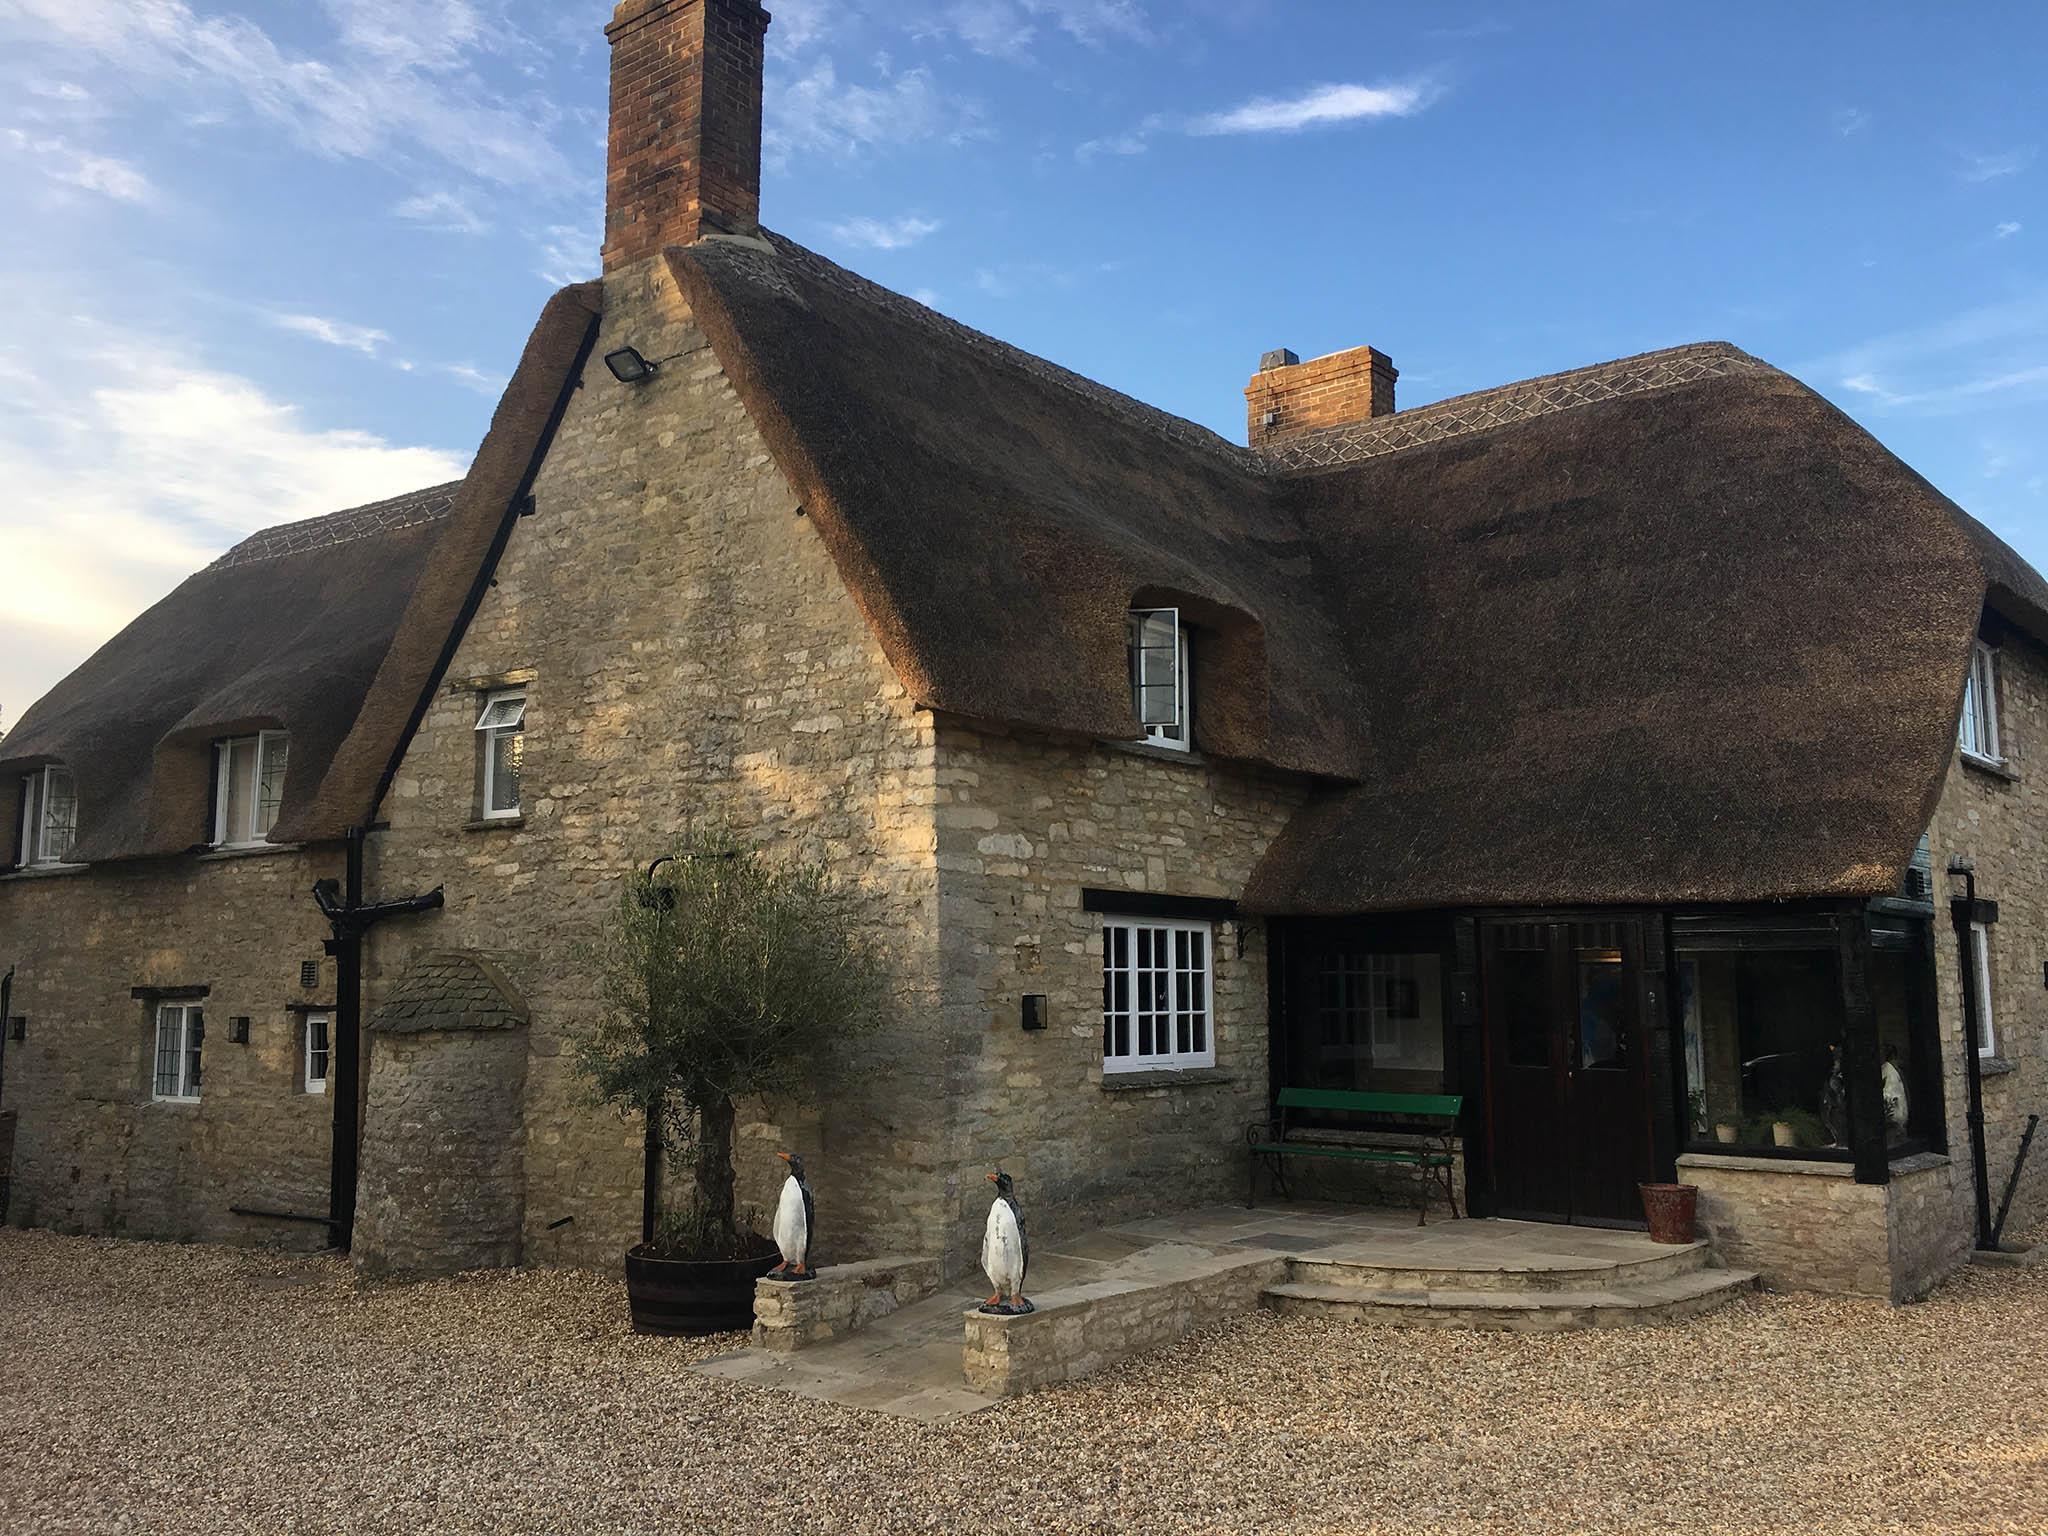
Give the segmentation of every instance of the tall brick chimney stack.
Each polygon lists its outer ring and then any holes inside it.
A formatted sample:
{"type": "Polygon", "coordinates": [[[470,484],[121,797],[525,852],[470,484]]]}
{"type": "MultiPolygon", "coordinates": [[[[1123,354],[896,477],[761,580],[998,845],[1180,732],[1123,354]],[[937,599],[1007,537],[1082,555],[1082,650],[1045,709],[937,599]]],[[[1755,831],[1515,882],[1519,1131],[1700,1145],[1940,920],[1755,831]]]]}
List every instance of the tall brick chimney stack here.
{"type": "Polygon", "coordinates": [[[1397,372],[1389,356],[1367,345],[1303,362],[1292,351],[1281,349],[1266,353],[1246,390],[1249,445],[1255,449],[1279,445],[1321,429],[1344,425],[1394,413],[1397,372]]]}
{"type": "Polygon", "coordinates": [[[753,234],[759,222],[764,39],[770,16],[758,0],[621,0],[606,33],[612,48],[611,93],[604,269],[606,274],[674,245],[691,243],[707,233],[753,234]]]}

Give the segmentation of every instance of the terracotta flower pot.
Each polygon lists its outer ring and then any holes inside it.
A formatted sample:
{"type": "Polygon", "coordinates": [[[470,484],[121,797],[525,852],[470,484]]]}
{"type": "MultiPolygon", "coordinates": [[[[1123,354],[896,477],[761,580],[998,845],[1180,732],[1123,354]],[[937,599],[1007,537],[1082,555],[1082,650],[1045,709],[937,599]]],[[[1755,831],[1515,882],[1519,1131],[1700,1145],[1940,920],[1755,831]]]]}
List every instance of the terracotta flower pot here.
{"type": "Polygon", "coordinates": [[[1695,1241],[1698,1187],[1684,1184],[1643,1183],[1639,1187],[1652,1240],[1659,1243],[1686,1244],[1695,1241]]]}
{"type": "Polygon", "coordinates": [[[638,1245],[626,1253],[625,1267],[634,1332],[661,1335],[700,1335],[748,1330],[753,1326],[755,1282],[777,1263],[780,1255],[771,1247],[763,1256],[732,1260],[682,1260],[650,1256],[638,1245]]]}
{"type": "Polygon", "coordinates": [[[1716,1139],[1723,1144],[1734,1144],[1738,1138],[1738,1128],[1734,1124],[1723,1122],[1715,1126],[1716,1139]]]}

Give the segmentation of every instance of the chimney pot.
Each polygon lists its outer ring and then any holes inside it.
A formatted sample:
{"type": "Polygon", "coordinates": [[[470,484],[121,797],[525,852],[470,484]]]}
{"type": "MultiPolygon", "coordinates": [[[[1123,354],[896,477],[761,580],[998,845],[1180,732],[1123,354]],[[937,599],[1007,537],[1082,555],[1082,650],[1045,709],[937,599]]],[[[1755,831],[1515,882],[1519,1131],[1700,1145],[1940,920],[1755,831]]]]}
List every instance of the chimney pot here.
{"type": "Polygon", "coordinates": [[[753,233],[759,226],[764,35],[770,19],[759,0],[621,0],[606,31],[612,50],[604,271],[608,274],[672,245],[691,243],[709,232],[753,233]]]}

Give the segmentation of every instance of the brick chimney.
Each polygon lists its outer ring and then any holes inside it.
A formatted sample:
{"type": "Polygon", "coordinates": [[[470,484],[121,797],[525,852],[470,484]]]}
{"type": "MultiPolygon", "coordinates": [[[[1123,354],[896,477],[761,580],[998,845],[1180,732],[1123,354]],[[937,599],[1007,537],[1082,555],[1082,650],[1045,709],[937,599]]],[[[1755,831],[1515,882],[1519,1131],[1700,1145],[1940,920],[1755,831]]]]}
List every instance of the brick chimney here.
{"type": "Polygon", "coordinates": [[[606,34],[613,49],[604,266],[606,273],[707,233],[753,233],[757,227],[760,191],[764,36],[771,17],[758,0],[620,0],[606,34]]]}
{"type": "Polygon", "coordinates": [[[1246,389],[1249,445],[1256,449],[1275,446],[1324,428],[1351,424],[1394,413],[1397,372],[1390,358],[1368,345],[1302,362],[1291,350],[1277,349],[1262,356],[1259,370],[1246,389]]]}

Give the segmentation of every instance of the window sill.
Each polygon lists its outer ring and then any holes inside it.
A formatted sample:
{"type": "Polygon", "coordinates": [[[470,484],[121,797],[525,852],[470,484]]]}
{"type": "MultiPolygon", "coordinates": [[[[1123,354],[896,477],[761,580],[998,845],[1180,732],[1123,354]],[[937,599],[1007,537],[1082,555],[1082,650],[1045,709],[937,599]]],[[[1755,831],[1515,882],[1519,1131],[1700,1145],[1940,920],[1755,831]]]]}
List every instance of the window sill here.
{"type": "Polygon", "coordinates": [[[2015,1070],[2014,1063],[1996,1054],[1979,1056],[1979,1077],[1991,1077],[2009,1074],[2015,1070]]]}
{"type": "Polygon", "coordinates": [[[524,826],[524,816],[517,815],[481,818],[465,823],[463,830],[472,833],[515,830],[524,826]]]}
{"type": "Polygon", "coordinates": [[[1141,741],[1125,741],[1103,740],[1100,744],[1108,750],[1151,760],[1206,767],[1208,761],[1201,753],[1191,748],[1185,751],[1157,746],[1141,741]]]}
{"type": "Polygon", "coordinates": [[[1959,757],[1964,766],[1986,776],[2008,784],[2017,782],[2020,776],[2009,764],[2008,760],[1986,758],[1966,750],[1959,749],[1959,757]]]}
{"type": "Polygon", "coordinates": [[[150,1103],[154,1106],[169,1108],[197,1108],[203,1101],[199,1097],[168,1097],[152,1096],[150,1103]]]}
{"type": "Polygon", "coordinates": [[[1762,1149],[1738,1149],[1725,1152],[1686,1151],[1676,1160],[1679,1171],[1694,1167],[1724,1170],[1854,1179],[1854,1163],[1845,1155],[1837,1159],[1816,1159],[1808,1149],[1788,1149],[1775,1156],[1762,1149]]]}
{"type": "Polygon", "coordinates": [[[39,865],[13,868],[0,878],[8,880],[26,880],[45,879],[84,874],[92,867],[85,863],[66,863],[62,864],[39,865]]]}
{"type": "Polygon", "coordinates": [[[1199,1068],[1104,1072],[1100,1084],[1103,1093],[1135,1092],[1171,1088],[1225,1085],[1237,1081],[1236,1073],[1213,1067],[1199,1068]]]}
{"type": "Polygon", "coordinates": [[[223,862],[241,859],[289,854],[299,852],[303,845],[296,843],[265,843],[212,846],[196,856],[196,862],[223,862]]]}

